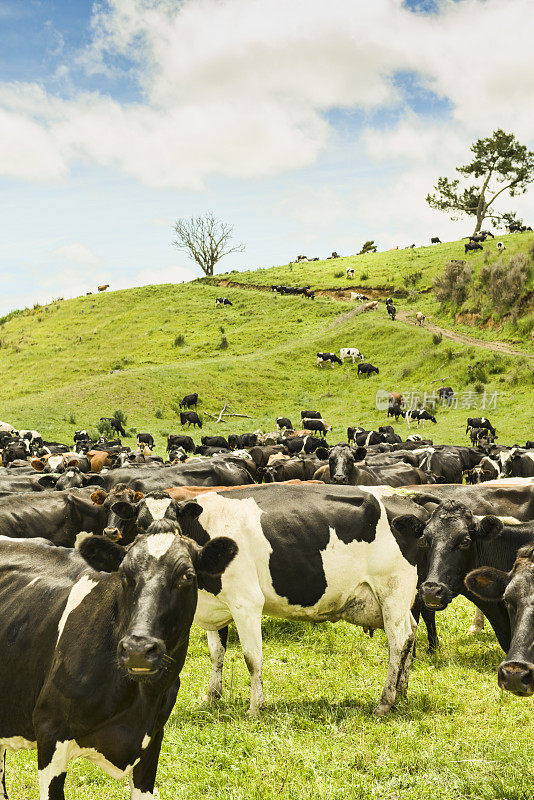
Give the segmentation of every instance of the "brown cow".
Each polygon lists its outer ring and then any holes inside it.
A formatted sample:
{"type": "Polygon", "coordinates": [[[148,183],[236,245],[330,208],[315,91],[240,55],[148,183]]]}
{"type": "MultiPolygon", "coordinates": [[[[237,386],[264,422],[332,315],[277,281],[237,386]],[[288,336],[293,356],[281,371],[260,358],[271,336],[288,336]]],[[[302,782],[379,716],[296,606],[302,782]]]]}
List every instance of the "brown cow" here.
{"type": "Polygon", "coordinates": [[[372,310],[376,310],[378,306],[378,301],[371,301],[366,303],[365,303],[363,307],[363,311],[366,312],[372,310]]]}
{"type": "Polygon", "coordinates": [[[390,392],[389,395],[389,405],[398,404],[399,406],[401,405],[403,401],[403,397],[402,393],[396,392],[390,392]]]}
{"type": "Polygon", "coordinates": [[[109,288],[109,284],[104,284],[106,285],[100,285],[97,287],[98,291],[98,292],[102,292],[109,288]]]}
{"type": "Polygon", "coordinates": [[[108,452],[104,451],[96,450],[90,450],[86,455],[90,462],[91,466],[91,472],[96,473],[100,473],[104,466],[108,467],[112,467],[112,461],[108,452]]]}

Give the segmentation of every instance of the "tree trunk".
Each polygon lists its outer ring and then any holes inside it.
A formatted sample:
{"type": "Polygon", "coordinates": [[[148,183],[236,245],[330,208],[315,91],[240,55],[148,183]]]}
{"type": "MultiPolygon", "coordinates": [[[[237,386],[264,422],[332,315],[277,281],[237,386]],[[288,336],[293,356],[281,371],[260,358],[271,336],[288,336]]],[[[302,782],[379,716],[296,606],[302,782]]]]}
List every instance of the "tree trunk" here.
{"type": "Polygon", "coordinates": [[[476,235],[480,230],[483,222],[485,218],[485,214],[487,207],[485,200],[484,194],[481,194],[478,205],[476,213],[476,225],[472,235],[476,235]]]}

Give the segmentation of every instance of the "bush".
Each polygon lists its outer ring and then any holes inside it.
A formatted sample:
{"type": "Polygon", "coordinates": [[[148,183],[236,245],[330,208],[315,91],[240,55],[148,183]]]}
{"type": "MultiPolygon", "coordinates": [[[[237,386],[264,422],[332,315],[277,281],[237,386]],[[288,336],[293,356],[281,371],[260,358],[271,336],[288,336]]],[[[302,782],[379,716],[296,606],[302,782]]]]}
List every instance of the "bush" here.
{"type": "Polygon", "coordinates": [[[422,271],[418,270],[404,276],[403,281],[406,288],[412,287],[416,285],[420,281],[422,277],[422,271]]]}
{"type": "Polygon", "coordinates": [[[334,277],[336,278],[339,278],[343,277],[343,271],[337,271],[334,273],[334,277]]]}
{"type": "Polygon", "coordinates": [[[467,298],[470,286],[472,282],[472,270],[465,262],[457,261],[452,261],[445,265],[443,271],[434,278],[432,289],[436,299],[442,303],[450,302],[457,306],[461,305],[467,298]]]}
{"type": "Polygon", "coordinates": [[[173,345],[175,347],[183,346],[185,343],[185,336],[182,334],[180,334],[175,337],[173,345]]]}
{"type": "Polygon", "coordinates": [[[155,412],[155,418],[160,419],[164,418],[163,417],[163,412],[159,407],[155,412]]]}
{"type": "Polygon", "coordinates": [[[433,344],[437,346],[437,345],[441,344],[441,343],[443,339],[443,335],[440,333],[434,333],[432,337],[433,344]]]}
{"type": "Polygon", "coordinates": [[[218,349],[223,350],[227,349],[229,345],[226,335],[222,335],[219,343],[217,346],[218,349]]]}
{"type": "Polygon", "coordinates": [[[482,289],[488,293],[494,305],[501,309],[508,307],[517,301],[525,291],[532,269],[529,259],[525,254],[521,253],[511,257],[507,265],[501,257],[491,265],[485,265],[480,269],[479,282],[482,289]]]}
{"type": "Polygon", "coordinates": [[[112,416],[119,421],[124,429],[128,428],[127,427],[127,421],[128,417],[127,416],[122,410],[119,409],[114,411],[112,416]]]}
{"type": "Polygon", "coordinates": [[[472,364],[467,365],[468,380],[471,382],[476,382],[479,384],[483,384],[487,383],[486,362],[484,361],[479,361],[472,364]]]}
{"type": "Polygon", "coordinates": [[[75,425],[76,425],[76,417],[74,413],[71,413],[68,420],[70,424],[75,425]]]}
{"type": "Polygon", "coordinates": [[[99,434],[108,438],[112,438],[113,434],[115,433],[111,426],[110,422],[107,420],[100,420],[96,425],[97,430],[99,434]]]}
{"type": "Polygon", "coordinates": [[[365,281],[368,280],[369,276],[370,275],[366,272],[362,272],[364,273],[361,273],[360,278],[361,281],[365,281]]]}

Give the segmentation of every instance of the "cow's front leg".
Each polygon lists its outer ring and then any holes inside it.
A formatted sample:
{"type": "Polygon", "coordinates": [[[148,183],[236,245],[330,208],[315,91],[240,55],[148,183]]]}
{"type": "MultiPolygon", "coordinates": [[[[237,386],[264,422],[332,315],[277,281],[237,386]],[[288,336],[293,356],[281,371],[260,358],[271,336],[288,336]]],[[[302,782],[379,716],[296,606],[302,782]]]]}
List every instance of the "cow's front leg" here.
{"type": "Polygon", "coordinates": [[[6,751],[6,747],[0,747],[0,772],[1,776],[0,787],[0,800],[8,800],[8,797],[5,780],[5,769],[6,751]]]}
{"type": "Polygon", "coordinates": [[[228,626],[216,631],[207,630],[207,637],[208,645],[212,666],[210,679],[204,701],[209,702],[220,698],[222,694],[222,676],[223,666],[227,643],[228,633],[228,626]]]}
{"type": "Polygon", "coordinates": [[[251,677],[251,698],[248,713],[255,716],[264,706],[264,699],[262,677],[262,639],[261,624],[262,606],[249,606],[235,610],[231,609],[233,618],[236,626],[245,661],[251,677]]]}
{"type": "Polygon", "coordinates": [[[52,739],[47,737],[45,741],[41,741],[38,735],[37,742],[38,762],[39,800],[65,800],[64,787],[68,762],[70,761],[75,743],[70,740],[60,740],[56,738],[52,739]]]}
{"type": "Polygon", "coordinates": [[[147,747],[144,749],[140,759],[130,774],[129,778],[130,788],[130,800],[155,800],[159,796],[159,792],[154,787],[159,757],[163,735],[163,728],[153,735],[147,747]]]}
{"type": "Polygon", "coordinates": [[[399,597],[391,596],[382,603],[382,612],[389,650],[389,665],[385,685],[378,705],[375,709],[375,714],[384,715],[394,707],[398,690],[402,695],[406,694],[416,630],[417,626],[410,611],[399,597]]]}

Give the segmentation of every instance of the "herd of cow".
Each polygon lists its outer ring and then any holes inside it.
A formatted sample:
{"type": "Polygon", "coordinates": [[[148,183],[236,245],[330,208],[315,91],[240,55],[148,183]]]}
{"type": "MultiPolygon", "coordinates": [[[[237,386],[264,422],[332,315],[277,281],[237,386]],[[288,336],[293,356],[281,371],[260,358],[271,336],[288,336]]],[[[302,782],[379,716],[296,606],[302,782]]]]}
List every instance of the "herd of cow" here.
{"type": "MultiPolygon", "coordinates": [[[[499,668],[499,686],[522,696],[534,694],[534,441],[524,447],[495,445],[496,431],[487,418],[468,419],[468,429],[485,430],[492,438],[480,446],[437,445],[415,433],[403,440],[390,425],[372,431],[350,426],[346,442],[329,445],[325,435],[333,430],[318,411],[303,410],[298,430],[287,417],[277,417],[277,431],[206,437],[197,446],[190,435],[169,435],[166,460],[152,453],[154,441],[149,433],[138,434],[136,450],[77,431],[72,446],[45,440],[39,432],[0,423],[0,640],[3,656],[0,665],[0,757],[8,750],[37,748],[40,800],[63,800],[68,761],[84,756],[116,778],[129,776],[131,800],[152,800],[164,726],[174,706],[193,621],[206,630],[212,666],[206,699],[219,699],[229,623],[235,624],[251,679],[250,714],[263,707],[261,615],[294,620],[325,621],[346,620],[367,630],[386,629],[389,666],[376,713],[385,715],[406,692],[418,620],[423,616],[432,652],[438,645],[435,615],[461,594],[473,602],[490,623],[506,655],[499,668]]],[[[197,408],[197,394],[184,397],[182,409],[197,408]]],[[[7,798],[3,766],[0,797],[7,798]]]]}

